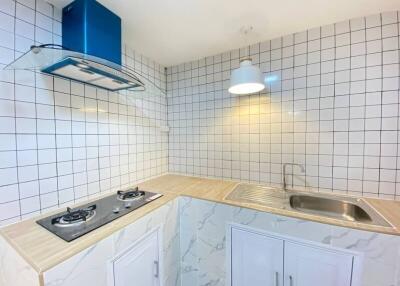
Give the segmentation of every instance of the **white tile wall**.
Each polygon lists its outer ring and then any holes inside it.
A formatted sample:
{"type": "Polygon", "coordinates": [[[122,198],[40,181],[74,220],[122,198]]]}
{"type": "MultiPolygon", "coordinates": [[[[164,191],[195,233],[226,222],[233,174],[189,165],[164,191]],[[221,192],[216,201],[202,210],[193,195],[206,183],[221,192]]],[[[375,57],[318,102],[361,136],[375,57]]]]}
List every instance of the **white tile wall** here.
{"type": "MultiPolygon", "coordinates": [[[[300,163],[306,165],[306,174],[300,174],[296,168],[294,179],[287,177],[295,188],[345,192],[351,194],[396,198],[400,197],[400,175],[398,168],[400,57],[399,44],[399,12],[389,12],[317,28],[169,68],[165,77],[164,68],[125,47],[123,55],[124,63],[138,71],[168,91],[168,122],[171,128],[170,136],[160,130],[167,124],[167,100],[164,93],[151,88],[144,93],[114,93],[73,82],[26,71],[0,71],[0,224],[8,223],[84,199],[102,192],[111,191],[168,171],[172,172],[270,184],[281,184],[282,162],[300,163]],[[250,55],[268,78],[268,90],[261,94],[237,97],[227,92],[231,70],[239,66],[239,58],[250,55]]],[[[1,0],[0,5],[0,69],[36,43],[61,43],[61,12],[42,0],[1,0]]]]}
{"type": "Polygon", "coordinates": [[[236,50],[171,67],[167,71],[168,119],[171,130],[169,137],[169,172],[232,179],[273,185],[282,183],[282,163],[291,162],[303,164],[306,168],[305,174],[301,174],[297,168],[293,169],[295,176],[292,182],[294,188],[342,192],[352,194],[390,198],[400,198],[399,145],[399,61],[399,12],[389,12],[325,26],[267,41],[236,50]],[[248,96],[235,96],[227,92],[231,70],[238,67],[240,58],[249,55],[267,77],[268,87],[264,93],[248,96]]]}
{"type": "Polygon", "coordinates": [[[168,168],[168,135],[160,130],[167,123],[166,82],[165,71],[163,67],[146,58],[136,54],[128,48],[124,48],[123,59],[126,65],[138,71],[159,86],[164,92],[149,86],[146,92],[129,93],[125,92],[113,93],[82,84],[27,71],[3,71],[3,67],[28,49],[33,43],[61,43],[61,12],[42,0],[0,0],[0,224],[6,224],[60,206],[68,205],[96,194],[116,190],[147,178],[165,173],[168,168]]]}

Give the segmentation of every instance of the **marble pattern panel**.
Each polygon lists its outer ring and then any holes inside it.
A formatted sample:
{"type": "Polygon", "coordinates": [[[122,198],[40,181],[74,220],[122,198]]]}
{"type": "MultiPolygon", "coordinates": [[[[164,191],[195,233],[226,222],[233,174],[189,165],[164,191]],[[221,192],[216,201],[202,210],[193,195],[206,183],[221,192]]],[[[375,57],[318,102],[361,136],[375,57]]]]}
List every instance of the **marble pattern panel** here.
{"type": "Polygon", "coordinates": [[[182,286],[201,286],[205,285],[212,286],[225,286],[227,281],[227,260],[229,240],[227,236],[227,228],[229,223],[244,225],[256,229],[295,240],[307,241],[361,254],[362,258],[362,268],[359,277],[354,278],[360,280],[359,286],[400,286],[399,274],[400,270],[400,238],[395,236],[362,231],[308,221],[275,215],[263,212],[200,200],[183,197],[180,200],[180,214],[181,220],[180,229],[182,280],[182,286]]]}
{"type": "Polygon", "coordinates": [[[25,285],[34,286],[39,286],[39,278],[36,271],[7,243],[4,239],[0,237],[0,286],[27,286],[25,285]]]}

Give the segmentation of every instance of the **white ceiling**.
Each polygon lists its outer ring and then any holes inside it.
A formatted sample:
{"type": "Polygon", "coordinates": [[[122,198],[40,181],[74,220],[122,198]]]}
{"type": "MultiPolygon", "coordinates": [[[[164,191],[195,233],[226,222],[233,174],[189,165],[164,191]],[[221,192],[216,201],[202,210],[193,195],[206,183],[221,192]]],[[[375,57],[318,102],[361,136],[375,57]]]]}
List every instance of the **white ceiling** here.
{"type": "MultiPolygon", "coordinates": [[[[169,66],[215,54],[261,41],[339,21],[385,11],[400,10],[400,0],[394,0],[97,0],[101,3],[119,15],[123,21],[123,34],[124,40],[130,47],[164,65],[169,66]],[[246,35],[240,30],[251,25],[254,29],[246,35]]],[[[63,6],[72,1],[68,0],[47,0],[58,6],[63,6]]]]}

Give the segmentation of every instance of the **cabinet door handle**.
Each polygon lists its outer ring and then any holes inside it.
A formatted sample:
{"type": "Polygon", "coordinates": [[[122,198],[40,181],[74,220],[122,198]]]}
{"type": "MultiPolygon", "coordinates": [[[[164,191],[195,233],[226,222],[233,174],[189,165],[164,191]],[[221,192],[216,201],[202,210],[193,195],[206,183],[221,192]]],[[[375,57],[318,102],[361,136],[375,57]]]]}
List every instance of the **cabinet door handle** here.
{"type": "Polygon", "coordinates": [[[155,269],[155,273],[154,277],[157,278],[159,278],[159,262],[158,261],[154,261],[155,269]]]}
{"type": "Polygon", "coordinates": [[[289,277],[289,285],[291,286],[295,285],[293,283],[293,278],[290,274],[289,277]]]}
{"type": "Polygon", "coordinates": [[[278,286],[279,286],[279,273],[277,272],[275,272],[275,285],[278,286]]]}

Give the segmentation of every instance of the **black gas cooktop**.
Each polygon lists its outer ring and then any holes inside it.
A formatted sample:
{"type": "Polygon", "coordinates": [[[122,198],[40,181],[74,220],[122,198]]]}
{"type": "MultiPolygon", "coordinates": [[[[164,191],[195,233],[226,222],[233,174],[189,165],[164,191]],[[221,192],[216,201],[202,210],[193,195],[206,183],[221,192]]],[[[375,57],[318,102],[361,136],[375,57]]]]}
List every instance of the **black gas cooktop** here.
{"type": "Polygon", "coordinates": [[[68,242],[73,240],[118,218],[125,215],[138,208],[162,196],[161,194],[147,192],[140,190],[137,188],[130,189],[123,191],[118,191],[117,194],[111,195],[74,209],[69,208],[65,211],[42,219],[37,221],[37,223],[56,235],[68,242]]]}

